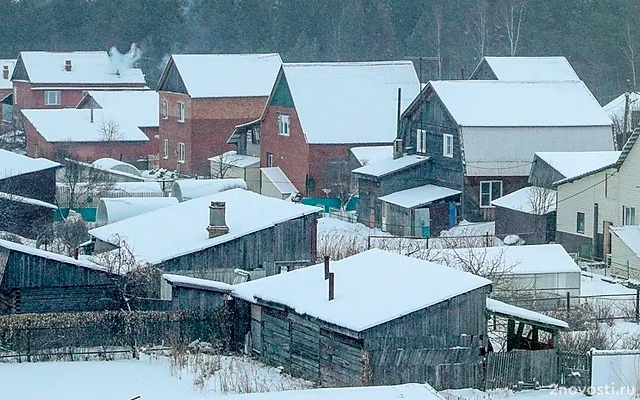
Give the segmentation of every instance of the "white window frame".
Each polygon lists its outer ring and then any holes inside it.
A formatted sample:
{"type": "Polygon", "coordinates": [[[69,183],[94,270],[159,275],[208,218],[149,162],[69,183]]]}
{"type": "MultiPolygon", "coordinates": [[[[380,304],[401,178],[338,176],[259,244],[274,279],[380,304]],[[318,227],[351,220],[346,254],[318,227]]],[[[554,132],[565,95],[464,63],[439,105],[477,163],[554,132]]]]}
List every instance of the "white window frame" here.
{"type": "Polygon", "coordinates": [[[185,143],[180,142],[178,143],[177,152],[178,162],[181,163],[185,163],[186,159],[186,147],[185,143]]]}
{"type": "Polygon", "coordinates": [[[273,163],[274,157],[273,153],[267,152],[266,154],[267,158],[266,163],[267,161],[267,167],[273,167],[273,163]]]}
{"type": "Polygon", "coordinates": [[[61,91],[57,90],[46,90],[48,91],[44,91],[44,102],[45,106],[61,105],[61,91]],[[52,96],[54,97],[49,97],[52,96]]]}
{"type": "Polygon", "coordinates": [[[503,188],[502,181],[498,180],[493,180],[489,181],[480,181],[479,190],[479,202],[480,208],[491,208],[495,207],[491,204],[492,201],[497,199],[503,196],[503,188]],[[488,193],[489,199],[488,204],[483,204],[483,184],[489,184],[489,189],[488,193]],[[500,196],[493,198],[493,187],[495,184],[499,184],[500,190],[500,196]]]}
{"type": "Polygon", "coordinates": [[[279,135],[284,136],[290,136],[290,115],[284,114],[279,114],[278,117],[278,131],[279,135]]]}
{"type": "Polygon", "coordinates": [[[177,122],[184,123],[186,119],[185,103],[183,102],[177,102],[177,122]]]}
{"type": "Polygon", "coordinates": [[[633,207],[623,206],[622,225],[634,225],[636,224],[635,219],[635,207],[633,207]]]}
{"type": "Polygon", "coordinates": [[[427,133],[425,129],[416,129],[416,152],[418,153],[425,154],[427,150],[427,133]]]}
{"type": "Polygon", "coordinates": [[[163,144],[163,157],[164,159],[168,159],[169,157],[169,141],[168,139],[164,139],[163,144]]]}
{"type": "Polygon", "coordinates": [[[167,100],[165,99],[164,98],[161,102],[161,113],[162,119],[168,119],[169,114],[168,109],[169,111],[169,104],[167,100]]]}
{"type": "Polygon", "coordinates": [[[445,157],[452,158],[453,156],[453,150],[454,136],[450,134],[443,134],[443,156],[445,157]]]}

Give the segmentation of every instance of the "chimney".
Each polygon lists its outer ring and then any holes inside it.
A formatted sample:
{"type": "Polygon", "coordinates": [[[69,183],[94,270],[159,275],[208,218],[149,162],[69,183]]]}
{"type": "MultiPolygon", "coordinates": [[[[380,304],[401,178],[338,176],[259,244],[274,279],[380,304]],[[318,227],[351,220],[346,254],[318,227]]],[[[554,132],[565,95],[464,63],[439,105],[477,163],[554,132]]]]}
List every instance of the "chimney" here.
{"type": "Polygon", "coordinates": [[[70,59],[67,59],[65,62],[65,71],[70,72],[72,69],[72,63],[70,59]]]}
{"type": "Polygon", "coordinates": [[[329,256],[324,256],[324,274],[325,280],[329,279],[329,256]]]}
{"type": "Polygon", "coordinates": [[[8,80],[9,78],[9,69],[8,65],[4,65],[3,70],[3,78],[4,80],[8,80]]]}
{"type": "Polygon", "coordinates": [[[94,110],[92,106],[90,109],[90,122],[93,123],[94,123],[94,110]]]}
{"type": "Polygon", "coordinates": [[[211,201],[209,208],[209,225],[207,229],[210,239],[223,235],[229,232],[229,228],[226,224],[225,216],[226,212],[226,202],[211,201]]]}
{"type": "Polygon", "coordinates": [[[329,273],[329,290],[328,297],[329,301],[333,300],[334,298],[334,291],[335,293],[334,286],[334,273],[329,273]]]}

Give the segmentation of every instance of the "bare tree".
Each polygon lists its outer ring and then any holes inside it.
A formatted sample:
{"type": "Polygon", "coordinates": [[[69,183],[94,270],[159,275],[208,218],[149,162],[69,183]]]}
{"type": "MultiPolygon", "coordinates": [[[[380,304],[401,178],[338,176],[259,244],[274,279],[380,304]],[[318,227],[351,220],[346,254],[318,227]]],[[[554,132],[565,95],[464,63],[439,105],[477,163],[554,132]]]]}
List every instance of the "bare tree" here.
{"type": "Polygon", "coordinates": [[[552,189],[544,187],[536,186],[531,186],[529,192],[528,200],[528,204],[527,204],[530,208],[532,213],[538,215],[544,215],[548,213],[551,209],[555,207],[556,199],[556,191],[552,189]]]}
{"type": "Polygon", "coordinates": [[[211,178],[223,179],[227,177],[231,169],[238,166],[237,162],[237,158],[234,158],[234,153],[225,152],[215,157],[215,159],[211,164],[211,178]]]}
{"type": "Polygon", "coordinates": [[[442,37],[443,15],[443,8],[442,3],[438,2],[433,8],[434,27],[435,31],[434,34],[436,50],[437,64],[438,68],[437,73],[437,79],[442,79],[442,37]]]}
{"type": "Polygon", "coordinates": [[[352,184],[352,175],[350,170],[348,167],[348,160],[331,160],[325,168],[325,179],[327,183],[327,187],[325,188],[333,197],[337,197],[341,202],[341,207],[343,210],[356,193],[353,185],[352,184]]]}
{"type": "Polygon", "coordinates": [[[98,200],[102,193],[110,191],[114,189],[115,183],[108,172],[91,166],[72,159],[65,156],[66,152],[60,152],[59,161],[63,166],[57,176],[57,181],[60,186],[57,191],[57,204],[61,207],[67,207],[71,209],[78,209],[92,205],[98,200]]]}
{"type": "Polygon", "coordinates": [[[507,49],[510,56],[516,56],[519,47],[523,17],[523,13],[525,4],[523,0],[507,0],[503,6],[501,12],[507,40],[507,49]]]}
{"type": "Polygon", "coordinates": [[[482,59],[485,55],[487,51],[489,39],[489,23],[488,0],[478,0],[475,12],[475,18],[473,22],[472,36],[474,40],[474,46],[479,59],[482,59]]]}
{"type": "Polygon", "coordinates": [[[80,245],[89,239],[88,228],[87,224],[79,213],[70,210],[68,216],[62,221],[55,224],[54,233],[54,245],[51,250],[55,252],[62,253],[71,256],[75,256],[77,253],[80,245]]]}
{"type": "Polygon", "coordinates": [[[105,119],[100,123],[100,127],[98,128],[98,132],[99,132],[102,140],[108,142],[121,140],[123,138],[123,134],[121,132],[119,123],[114,120],[110,119],[105,119]]]}
{"type": "Polygon", "coordinates": [[[621,46],[624,53],[630,65],[631,69],[632,79],[631,84],[632,82],[632,89],[635,90],[636,86],[636,78],[635,55],[635,49],[633,40],[631,34],[631,29],[629,23],[626,26],[626,31],[624,37],[624,46],[621,46]]]}

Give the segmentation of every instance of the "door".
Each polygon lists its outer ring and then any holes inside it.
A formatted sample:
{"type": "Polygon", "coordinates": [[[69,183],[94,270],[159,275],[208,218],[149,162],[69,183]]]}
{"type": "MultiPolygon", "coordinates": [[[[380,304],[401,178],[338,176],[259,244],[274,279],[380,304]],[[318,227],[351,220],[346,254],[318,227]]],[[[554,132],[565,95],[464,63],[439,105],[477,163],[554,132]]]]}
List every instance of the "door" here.
{"type": "Polygon", "coordinates": [[[414,210],[414,229],[413,236],[417,237],[421,237],[428,238],[430,234],[430,208],[420,208],[414,210]]]}
{"type": "Polygon", "coordinates": [[[451,228],[455,226],[457,221],[457,209],[456,204],[452,202],[453,203],[449,203],[449,228],[451,228]]]}

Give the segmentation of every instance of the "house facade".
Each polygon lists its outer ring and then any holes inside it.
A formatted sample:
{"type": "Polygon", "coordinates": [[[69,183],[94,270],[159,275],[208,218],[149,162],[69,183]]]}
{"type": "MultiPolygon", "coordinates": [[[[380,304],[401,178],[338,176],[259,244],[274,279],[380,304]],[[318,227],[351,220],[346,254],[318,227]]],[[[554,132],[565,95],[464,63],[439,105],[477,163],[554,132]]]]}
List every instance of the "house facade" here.
{"type": "Polygon", "coordinates": [[[147,89],[146,82],[141,70],[129,66],[115,65],[106,51],[91,51],[87,52],[21,52],[17,60],[11,79],[13,83],[13,101],[16,111],[24,109],[55,109],[75,107],[82,99],[86,92],[90,90],[136,90],[147,89]]]}
{"type": "Polygon", "coordinates": [[[412,62],[391,61],[387,62],[284,64],[279,74],[262,117],[252,123],[237,127],[229,141],[237,146],[238,153],[261,157],[261,167],[279,167],[299,192],[305,196],[342,197],[349,188],[350,177],[349,160],[349,149],[353,147],[390,145],[397,129],[397,116],[399,107],[402,111],[419,91],[419,83],[412,62]]]}
{"type": "Polygon", "coordinates": [[[172,55],[165,68],[158,84],[160,116],[159,129],[160,155],[160,167],[172,170],[179,170],[182,174],[191,175],[209,176],[210,172],[209,158],[233,149],[226,142],[236,126],[258,119],[262,114],[268,97],[271,92],[282,62],[278,54],[247,54],[211,55],[172,55]]]}

